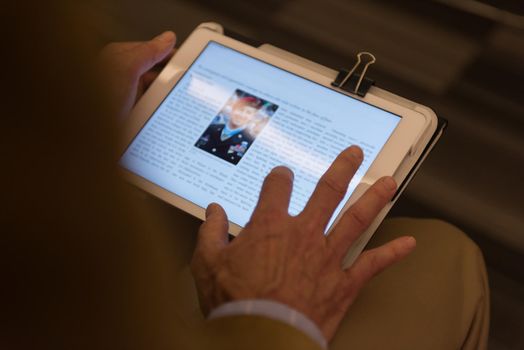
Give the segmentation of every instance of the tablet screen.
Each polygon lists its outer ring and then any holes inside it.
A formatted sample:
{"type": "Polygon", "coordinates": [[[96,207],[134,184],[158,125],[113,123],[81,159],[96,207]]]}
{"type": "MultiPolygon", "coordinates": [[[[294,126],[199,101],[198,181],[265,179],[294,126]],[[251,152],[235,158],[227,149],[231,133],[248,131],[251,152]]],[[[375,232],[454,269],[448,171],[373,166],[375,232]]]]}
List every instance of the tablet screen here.
{"type": "Polygon", "coordinates": [[[347,195],[332,217],[333,221],[400,121],[399,116],[370,105],[217,43],[210,42],[159,106],[123,154],[120,162],[123,167],[141,177],[203,208],[214,201],[223,206],[231,222],[245,226],[256,204],[263,180],[271,169],[279,165],[284,165],[294,170],[295,178],[289,213],[295,215],[301,212],[321,176],[340,152],[351,145],[359,145],[364,151],[364,161],[349,186],[347,195]]]}

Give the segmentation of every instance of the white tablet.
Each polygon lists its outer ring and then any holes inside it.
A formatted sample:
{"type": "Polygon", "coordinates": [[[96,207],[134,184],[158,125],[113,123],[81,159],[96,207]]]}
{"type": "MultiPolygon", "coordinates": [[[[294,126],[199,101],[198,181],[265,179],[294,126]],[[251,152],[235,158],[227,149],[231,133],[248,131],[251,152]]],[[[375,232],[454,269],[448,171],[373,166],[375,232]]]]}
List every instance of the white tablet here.
{"type": "MultiPolygon", "coordinates": [[[[293,170],[295,177],[289,212],[293,215],[300,213],[322,175],[340,152],[351,145],[359,145],[364,151],[364,161],[349,186],[347,194],[333,215],[327,233],[347,206],[354,202],[376,179],[386,175],[392,175],[403,188],[436,140],[437,118],[431,110],[374,87],[362,98],[331,86],[337,72],[267,45],[256,47],[224,35],[221,26],[208,24],[198,27],[185,42],[136,106],[126,125],[120,164],[127,178],[145,191],[201,219],[205,218],[205,208],[212,202],[219,203],[225,210],[230,221],[230,233],[235,236],[248,221],[256,204],[263,180],[273,167],[284,165],[293,170]]],[[[384,210],[358,244],[353,255],[358,254],[392,205],[384,210]]]]}

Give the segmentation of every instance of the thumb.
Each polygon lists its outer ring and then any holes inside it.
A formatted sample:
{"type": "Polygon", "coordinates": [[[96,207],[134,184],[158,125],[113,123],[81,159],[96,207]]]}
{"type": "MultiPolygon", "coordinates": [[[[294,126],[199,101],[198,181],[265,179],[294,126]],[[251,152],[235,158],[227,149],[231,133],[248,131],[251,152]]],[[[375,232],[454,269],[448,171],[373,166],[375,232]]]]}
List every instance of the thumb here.
{"type": "Polygon", "coordinates": [[[176,39],[175,33],[171,31],[167,31],[162,34],[149,41],[141,43],[129,51],[129,63],[137,76],[141,76],[163,60],[171,53],[174,47],[176,39]]]}
{"type": "Polygon", "coordinates": [[[198,235],[197,249],[201,254],[208,255],[213,255],[215,254],[228,244],[228,221],[227,216],[223,208],[219,204],[213,203],[206,208],[206,220],[201,226],[198,235]]]}

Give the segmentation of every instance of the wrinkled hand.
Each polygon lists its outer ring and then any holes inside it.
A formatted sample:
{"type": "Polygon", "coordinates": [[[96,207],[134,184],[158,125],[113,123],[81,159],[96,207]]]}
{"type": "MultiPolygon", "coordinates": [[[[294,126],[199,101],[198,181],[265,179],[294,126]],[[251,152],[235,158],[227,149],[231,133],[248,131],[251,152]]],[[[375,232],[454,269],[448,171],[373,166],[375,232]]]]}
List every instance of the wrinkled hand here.
{"type": "Polygon", "coordinates": [[[106,46],[100,54],[99,61],[99,65],[106,82],[110,84],[109,89],[110,96],[118,117],[123,118],[127,117],[135,104],[149,86],[159,74],[159,69],[154,69],[165,64],[174,55],[175,33],[168,31],[147,42],[132,42],[112,43],[106,46]]]}
{"type": "Polygon", "coordinates": [[[292,172],[284,167],[276,167],[265,179],[258,203],[250,220],[235,240],[228,244],[228,221],[224,211],[218,204],[211,204],[206,210],[206,220],[201,227],[192,263],[192,267],[202,307],[206,313],[225,302],[244,299],[269,299],[289,305],[307,316],[317,324],[328,341],[332,338],[346,312],[365,283],[381,271],[408,255],[415,247],[415,240],[411,237],[401,237],[375,249],[365,251],[348,270],[343,270],[341,266],[343,258],[351,245],[365,230],[395,193],[396,184],[392,178],[385,177],[377,181],[343,216],[328,237],[323,234],[332,214],[345,194],[349,183],[362,161],[362,151],[354,145],[341,153],[321,179],[302,213],[294,217],[288,214],[293,178],[292,172]]]}

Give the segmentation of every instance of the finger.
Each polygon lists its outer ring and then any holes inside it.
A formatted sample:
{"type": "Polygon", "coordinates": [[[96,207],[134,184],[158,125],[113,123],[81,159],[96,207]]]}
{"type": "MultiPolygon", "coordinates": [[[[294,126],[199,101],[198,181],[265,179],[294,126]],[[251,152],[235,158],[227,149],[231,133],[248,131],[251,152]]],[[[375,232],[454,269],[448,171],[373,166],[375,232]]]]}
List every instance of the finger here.
{"type": "Polygon", "coordinates": [[[175,50],[171,50],[171,51],[162,61],[157,64],[150,70],[143,74],[141,78],[141,83],[142,81],[144,91],[148,89],[149,87],[153,82],[159,75],[161,71],[173,56],[175,52],[175,50]]]}
{"type": "Polygon", "coordinates": [[[168,62],[172,59],[176,51],[174,48],[167,56],[151,68],[150,72],[160,73],[165,67],[168,62]]]}
{"type": "Polygon", "coordinates": [[[220,250],[228,244],[228,221],[227,216],[223,208],[219,204],[213,203],[206,208],[206,219],[199,229],[196,251],[200,254],[209,257],[215,256],[220,250]]]}
{"type": "Polygon", "coordinates": [[[391,199],[397,188],[395,180],[391,177],[383,177],[376,182],[363,194],[361,198],[346,211],[334,229],[327,237],[328,244],[332,247],[335,253],[341,258],[345,255],[347,251],[356,238],[362,234],[369,226],[378,214],[391,199]]]}
{"type": "Polygon", "coordinates": [[[156,65],[150,70],[143,74],[140,79],[137,94],[137,101],[151,85],[157,78],[160,74],[161,70],[165,67],[166,63],[174,56],[175,50],[174,49],[166,58],[156,65]]]}
{"type": "Polygon", "coordinates": [[[369,280],[390,266],[404,258],[414,250],[416,246],[416,241],[413,237],[405,236],[406,237],[401,237],[389,242],[382,246],[363,252],[355,262],[350,269],[346,270],[346,275],[355,287],[356,291],[360,290],[369,280]]]}
{"type": "Polygon", "coordinates": [[[143,91],[147,90],[160,73],[153,70],[151,71],[149,71],[142,75],[141,80],[142,87],[143,91]]]}
{"type": "Polygon", "coordinates": [[[252,216],[255,217],[270,212],[282,214],[287,214],[293,185],[293,180],[294,176],[292,171],[288,167],[280,166],[274,168],[265,179],[262,188],[257,205],[252,216]]]}
{"type": "Polygon", "coordinates": [[[158,69],[160,70],[164,68],[167,63],[171,60],[176,52],[176,49],[172,49],[167,56],[158,63],[156,65],[154,68],[155,69],[159,68],[158,69]]]}
{"type": "Polygon", "coordinates": [[[320,179],[311,197],[305,207],[301,215],[308,219],[314,221],[314,225],[323,231],[328,223],[334,211],[345,195],[350,181],[361,164],[363,157],[362,150],[357,146],[351,146],[338,155],[334,162],[320,179]]]}
{"type": "Polygon", "coordinates": [[[128,51],[127,52],[129,59],[128,63],[133,71],[137,76],[140,76],[151,69],[171,54],[173,50],[175,42],[175,33],[168,31],[149,41],[136,46],[128,51]]]}
{"type": "Polygon", "coordinates": [[[144,42],[139,41],[136,41],[132,42],[118,42],[110,43],[103,48],[102,53],[107,52],[111,53],[112,54],[119,54],[135,48],[136,47],[143,44],[144,42]]]}

